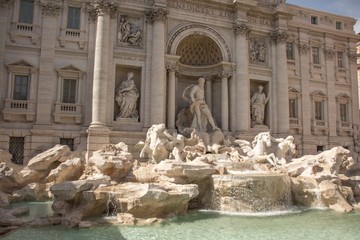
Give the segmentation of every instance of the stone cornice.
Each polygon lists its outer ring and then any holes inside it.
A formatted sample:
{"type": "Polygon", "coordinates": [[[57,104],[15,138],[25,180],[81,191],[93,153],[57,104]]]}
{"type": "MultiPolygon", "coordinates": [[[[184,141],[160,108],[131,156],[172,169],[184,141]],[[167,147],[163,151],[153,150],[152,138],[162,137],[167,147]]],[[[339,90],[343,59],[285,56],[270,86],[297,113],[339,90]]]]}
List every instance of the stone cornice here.
{"type": "MultiPolygon", "coordinates": [[[[96,16],[101,15],[110,15],[111,18],[114,18],[116,15],[118,8],[118,3],[114,2],[116,1],[108,0],[95,0],[93,4],[92,5],[93,10],[90,10],[89,13],[91,13],[96,16]]],[[[94,17],[93,15],[92,17],[94,17]]]]}
{"type": "Polygon", "coordinates": [[[10,8],[12,4],[12,0],[0,0],[0,7],[5,8],[10,8]]]}
{"type": "Polygon", "coordinates": [[[275,43],[277,43],[286,42],[289,37],[289,35],[286,31],[280,30],[276,30],[272,32],[271,31],[270,36],[271,40],[275,43]]]}
{"type": "Polygon", "coordinates": [[[167,18],[169,11],[164,8],[154,8],[146,11],[146,15],[148,22],[152,23],[156,21],[165,21],[167,18]]]}
{"type": "Polygon", "coordinates": [[[242,24],[236,23],[233,26],[233,30],[235,35],[237,36],[238,35],[244,35],[248,36],[248,35],[251,31],[250,27],[247,25],[243,23],[242,24]]]}
{"type": "Polygon", "coordinates": [[[55,2],[47,1],[49,2],[42,2],[41,5],[42,14],[46,16],[58,16],[60,13],[62,8],[60,4],[55,2]]]}

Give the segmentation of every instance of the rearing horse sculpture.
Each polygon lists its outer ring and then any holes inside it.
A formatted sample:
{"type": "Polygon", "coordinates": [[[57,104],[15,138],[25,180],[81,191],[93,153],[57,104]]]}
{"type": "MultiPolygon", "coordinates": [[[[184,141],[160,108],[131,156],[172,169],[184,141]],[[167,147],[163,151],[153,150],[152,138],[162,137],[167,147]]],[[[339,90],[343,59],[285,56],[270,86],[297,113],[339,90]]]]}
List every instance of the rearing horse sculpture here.
{"type": "Polygon", "coordinates": [[[238,144],[242,150],[247,156],[247,160],[250,160],[261,163],[268,162],[275,167],[277,160],[276,156],[272,153],[268,154],[267,151],[270,146],[271,148],[272,142],[272,138],[270,134],[270,132],[264,132],[257,135],[252,143],[249,142],[244,140],[235,140],[234,142],[238,144]]]}

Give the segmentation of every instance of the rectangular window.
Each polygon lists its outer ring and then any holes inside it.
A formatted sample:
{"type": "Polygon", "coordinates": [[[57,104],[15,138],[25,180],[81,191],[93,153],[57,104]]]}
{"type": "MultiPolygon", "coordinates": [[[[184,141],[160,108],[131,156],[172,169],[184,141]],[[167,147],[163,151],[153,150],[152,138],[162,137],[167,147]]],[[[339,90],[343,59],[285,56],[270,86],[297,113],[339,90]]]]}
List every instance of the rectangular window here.
{"type": "Polygon", "coordinates": [[[15,75],[14,79],[13,96],[13,100],[28,100],[29,81],[29,76],[25,75],[15,75]]]}
{"type": "Polygon", "coordinates": [[[320,48],[318,47],[313,47],[312,50],[313,60],[313,64],[320,64],[320,48]]]}
{"type": "Polygon", "coordinates": [[[315,119],[318,120],[324,120],[323,111],[323,102],[321,101],[315,101],[315,119]]]}
{"type": "Polygon", "coordinates": [[[296,59],[294,57],[294,43],[290,42],[289,41],[286,45],[286,49],[287,59],[292,60],[296,59]]]}
{"type": "Polygon", "coordinates": [[[317,149],[318,154],[319,153],[324,151],[325,147],[323,146],[319,146],[318,144],[317,149]]]}
{"type": "Polygon", "coordinates": [[[75,79],[63,79],[62,103],[76,103],[77,83],[77,80],[75,79]]]}
{"type": "Polygon", "coordinates": [[[342,30],[342,22],[337,21],[336,24],[336,29],[338,30],[342,30]]]}
{"type": "Polygon", "coordinates": [[[338,51],[337,54],[337,59],[338,67],[340,68],[344,68],[344,53],[340,51],[338,51]]]}
{"type": "Polygon", "coordinates": [[[68,7],[67,26],[68,29],[80,29],[80,18],[81,8],[77,7],[68,7]]]}
{"type": "Polygon", "coordinates": [[[311,24],[318,25],[318,17],[316,16],[311,16],[311,24]]]}
{"type": "Polygon", "coordinates": [[[347,108],[347,104],[339,104],[340,112],[340,121],[343,122],[348,122],[348,116],[347,111],[348,113],[347,108]]]}
{"type": "Polygon", "coordinates": [[[9,146],[9,151],[12,155],[12,162],[13,162],[17,164],[23,164],[24,156],[24,148],[25,138],[23,137],[10,137],[9,146]]]}
{"type": "Polygon", "coordinates": [[[298,118],[297,113],[297,105],[296,101],[297,103],[296,99],[289,99],[289,117],[292,118],[298,118]]]}
{"type": "Polygon", "coordinates": [[[20,0],[19,13],[19,23],[23,23],[32,24],[33,22],[34,5],[34,1],[30,0],[20,0]]]}

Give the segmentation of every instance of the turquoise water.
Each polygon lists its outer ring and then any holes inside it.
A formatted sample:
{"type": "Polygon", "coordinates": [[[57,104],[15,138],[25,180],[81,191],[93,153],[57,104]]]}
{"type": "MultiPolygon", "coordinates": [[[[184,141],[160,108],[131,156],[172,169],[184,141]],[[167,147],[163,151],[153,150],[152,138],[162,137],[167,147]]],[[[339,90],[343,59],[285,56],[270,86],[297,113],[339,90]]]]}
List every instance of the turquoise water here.
{"type": "MultiPolygon", "coordinates": [[[[61,226],[33,228],[22,228],[7,235],[2,239],[7,240],[18,240],[22,239],[31,240],[80,240],[84,239],[89,240],[176,240],[182,239],[185,240],[190,239],[203,240],[226,240],[253,239],[270,240],[274,239],[279,240],[307,240],[311,239],[322,240],[335,240],[342,239],[351,240],[360,239],[360,213],[342,214],[326,210],[309,210],[293,212],[272,216],[263,215],[257,216],[228,215],[210,212],[192,212],[187,215],[169,220],[162,224],[152,226],[140,227],[110,226],[103,226],[86,229],[72,229],[61,226]]],[[[40,211],[41,205],[39,204],[30,207],[37,209],[38,213],[47,215],[48,210],[40,211]]],[[[47,205],[42,205],[45,210],[47,205]]]]}

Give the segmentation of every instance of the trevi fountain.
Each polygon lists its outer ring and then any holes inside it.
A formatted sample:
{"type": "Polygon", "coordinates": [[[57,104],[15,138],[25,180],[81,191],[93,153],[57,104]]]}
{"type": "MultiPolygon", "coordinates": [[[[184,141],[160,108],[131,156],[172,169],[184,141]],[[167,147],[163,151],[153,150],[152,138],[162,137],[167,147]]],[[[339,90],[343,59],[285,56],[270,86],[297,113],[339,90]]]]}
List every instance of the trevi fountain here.
{"type": "MultiPolygon", "coordinates": [[[[336,147],[318,154],[298,157],[294,137],[276,138],[267,131],[260,131],[251,142],[235,138],[229,134],[225,134],[218,128],[204,97],[204,78],[199,78],[197,84],[190,85],[183,91],[183,98],[189,103],[177,116],[177,131],[166,130],[165,124],[157,124],[148,129],[146,137],[135,146],[131,153],[125,143],[108,144],[87,159],[85,148],[72,151],[66,145],[58,145],[37,155],[22,169],[11,162],[11,154],[4,150],[0,150],[0,232],[8,239],[201,239],[358,239],[360,188],[360,165],[358,156],[343,147],[336,147]],[[135,159],[134,152],[139,158],[135,159]]],[[[138,92],[132,80],[133,73],[129,73],[126,79],[117,90],[116,99],[120,109],[119,118],[137,118],[136,104],[138,97],[138,92]]],[[[257,91],[251,98],[251,123],[260,130],[268,128],[264,125],[264,110],[269,98],[260,84],[257,91]]]]}

